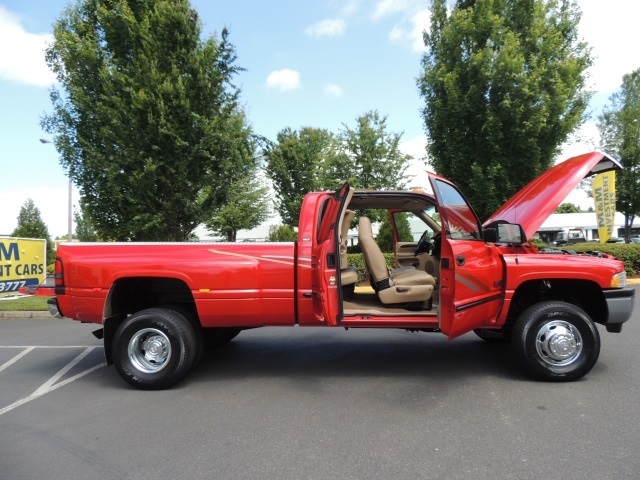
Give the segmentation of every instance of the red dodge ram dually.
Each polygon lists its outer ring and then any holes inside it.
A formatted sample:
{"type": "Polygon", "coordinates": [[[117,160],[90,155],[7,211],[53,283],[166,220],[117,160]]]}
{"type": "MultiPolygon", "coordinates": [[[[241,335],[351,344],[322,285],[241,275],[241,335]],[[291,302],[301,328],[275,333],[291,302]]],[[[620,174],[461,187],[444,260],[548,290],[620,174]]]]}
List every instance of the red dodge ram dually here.
{"type": "Polygon", "coordinates": [[[93,334],[104,339],[106,359],[130,385],[146,389],[165,389],[182,379],[195,364],[205,345],[221,345],[230,341],[243,330],[263,326],[320,326],[350,328],[391,328],[443,333],[451,339],[471,331],[488,342],[512,342],[516,355],[531,375],[544,380],[572,381],[589,372],[599,357],[600,339],[595,323],[603,324],[608,332],[619,332],[632,313],[635,289],[627,288],[623,262],[602,254],[580,255],[541,252],[527,241],[572,189],[586,176],[622,167],[616,160],[600,152],[593,152],[559,163],[526,186],[482,224],[454,183],[430,173],[433,194],[414,191],[357,191],[345,184],[339,192],[308,193],[302,205],[297,242],[277,244],[171,243],[60,244],[55,264],[55,298],[49,299],[51,314],[103,325],[93,334]],[[371,220],[380,218],[390,214],[394,228],[400,215],[410,222],[413,231],[425,231],[417,242],[399,241],[395,231],[395,268],[390,271],[371,231],[371,220]],[[356,225],[371,289],[354,288],[359,272],[347,264],[347,231],[356,225]]]}

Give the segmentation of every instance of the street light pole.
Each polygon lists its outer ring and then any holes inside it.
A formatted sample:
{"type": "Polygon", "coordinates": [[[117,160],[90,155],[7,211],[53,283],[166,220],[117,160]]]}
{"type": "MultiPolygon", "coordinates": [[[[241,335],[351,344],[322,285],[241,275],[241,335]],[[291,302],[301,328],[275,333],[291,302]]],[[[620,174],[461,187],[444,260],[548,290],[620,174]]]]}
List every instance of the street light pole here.
{"type": "MultiPolygon", "coordinates": [[[[72,222],[73,218],[72,205],[72,184],[71,169],[69,169],[69,173],[68,178],[69,176],[68,191],[68,232],[67,241],[72,243],[73,235],[73,226],[72,222]]],[[[52,141],[44,138],[40,138],[39,141],[43,144],[49,144],[53,143],[52,141]]]]}

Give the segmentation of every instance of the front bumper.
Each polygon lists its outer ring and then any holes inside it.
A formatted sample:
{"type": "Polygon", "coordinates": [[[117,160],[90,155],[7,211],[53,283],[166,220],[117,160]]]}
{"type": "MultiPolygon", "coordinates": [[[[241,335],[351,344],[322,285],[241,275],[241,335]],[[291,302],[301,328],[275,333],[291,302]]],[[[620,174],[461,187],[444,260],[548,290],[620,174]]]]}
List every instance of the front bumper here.
{"type": "Polygon", "coordinates": [[[613,332],[617,333],[621,332],[622,324],[629,320],[632,314],[635,294],[635,289],[628,287],[617,289],[603,291],[607,305],[608,311],[608,318],[604,324],[608,332],[613,332]]]}

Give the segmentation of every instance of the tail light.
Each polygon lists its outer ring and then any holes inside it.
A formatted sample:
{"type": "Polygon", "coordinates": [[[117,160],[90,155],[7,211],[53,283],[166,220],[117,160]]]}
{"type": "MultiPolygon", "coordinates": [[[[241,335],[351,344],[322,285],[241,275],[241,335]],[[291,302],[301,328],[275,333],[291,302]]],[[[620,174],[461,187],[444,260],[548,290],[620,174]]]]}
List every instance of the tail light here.
{"type": "Polygon", "coordinates": [[[65,293],[64,274],[64,270],[63,263],[61,259],[57,257],[55,260],[54,274],[55,290],[56,295],[64,295],[65,293]]]}

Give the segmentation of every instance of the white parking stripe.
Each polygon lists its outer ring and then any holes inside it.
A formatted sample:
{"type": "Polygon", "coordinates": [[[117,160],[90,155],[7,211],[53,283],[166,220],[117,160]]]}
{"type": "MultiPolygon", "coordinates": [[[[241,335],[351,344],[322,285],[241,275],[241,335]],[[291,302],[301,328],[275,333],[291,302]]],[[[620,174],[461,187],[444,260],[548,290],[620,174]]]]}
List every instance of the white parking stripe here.
{"type": "MultiPolygon", "coordinates": [[[[33,393],[27,397],[20,399],[12,404],[0,409],[0,415],[1,415],[57,389],[70,383],[100,368],[106,366],[106,362],[99,364],[58,383],[55,383],[67,373],[92,351],[96,348],[101,348],[92,346],[90,347],[83,346],[73,348],[85,348],[85,350],[77,356],[42,385],[33,393]]],[[[32,346],[30,347],[23,347],[25,350],[11,359],[0,367],[1,371],[17,361],[35,348],[48,348],[32,346]]],[[[72,348],[70,347],[59,347],[62,348],[72,348]]],[[[16,347],[7,347],[11,349],[16,347]]],[[[58,348],[56,347],[47,347],[50,348],[58,348]]]]}
{"type": "Polygon", "coordinates": [[[106,362],[97,365],[87,370],[77,374],[51,387],[46,393],[53,391],[74,381],[98,369],[107,366],[106,362]]]}
{"type": "Polygon", "coordinates": [[[75,345],[51,346],[43,345],[45,346],[31,346],[9,345],[0,345],[0,349],[4,348],[11,349],[23,349],[27,348],[50,349],[67,349],[88,348],[104,348],[101,346],[75,345]]]}
{"type": "Polygon", "coordinates": [[[64,375],[76,365],[94,349],[94,347],[90,347],[85,349],[85,350],[69,363],[55,374],[47,381],[35,391],[32,395],[40,396],[40,394],[47,393],[50,389],[53,384],[54,384],[64,375]]]}
{"type": "Polygon", "coordinates": [[[35,348],[36,347],[26,347],[26,349],[22,352],[18,354],[11,359],[0,366],[0,372],[7,368],[18,361],[21,358],[27,354],[35,348]]]}

